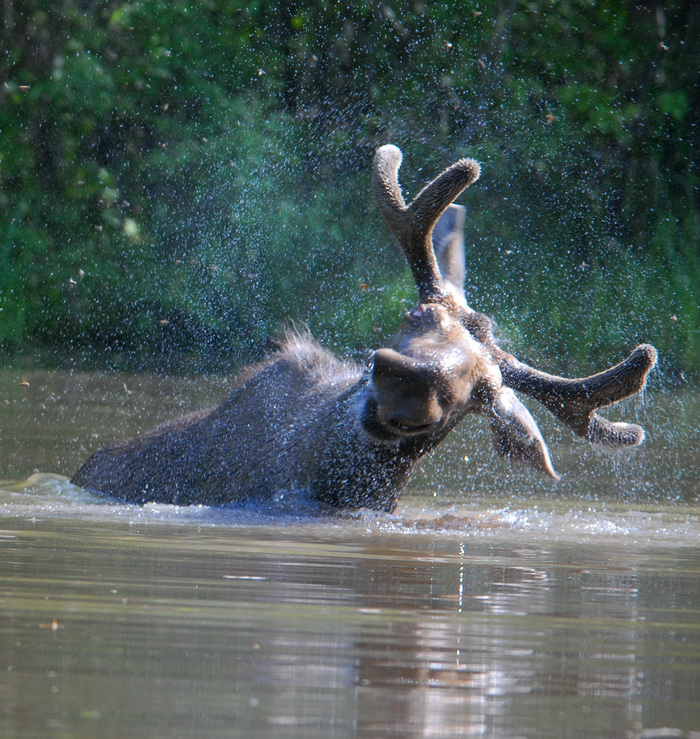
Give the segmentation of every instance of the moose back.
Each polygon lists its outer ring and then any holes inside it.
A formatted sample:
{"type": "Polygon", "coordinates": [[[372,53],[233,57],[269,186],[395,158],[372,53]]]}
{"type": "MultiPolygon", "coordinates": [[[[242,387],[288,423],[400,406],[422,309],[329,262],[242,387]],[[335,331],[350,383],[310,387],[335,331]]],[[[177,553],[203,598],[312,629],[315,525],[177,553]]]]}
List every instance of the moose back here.
{"type": "Polygon", "coordinates": [[[375,350],[370,367],[338,359],[315,342],[307,332],[289,331],[277,352],[239,375],[232,393],[221,405],[177,418],[141,436],[99,450],[78,471],[71,481],[95,493],[126,501],[220,505],[298,495],[333,508],[362,508],[391,512],[421,458],[437,446],[468,413],[480,414],[490,426],[497,451],[506,456],[526,463],[557,479],[547,447],[534,420],[513,391],[525,393],[536,399],[579,436],[613,449],[641,444],[645,434],[638,425],[605,421],[595,411],[641,390],[657,356],[651,345],[639,345],[624,362],[588,378],[566,379],[531,368],[498,347],[488,318],[469,307],[464,291],[463,209],[451,203],[480,174],[477,162],[462,158],[437,176],[407,206],[397,178],[402,156],[398,148],[387,144],[376,151],[373,167],[373,186],[384,220],[404,251],[418,289],[418,304],[404,316],[399,332],[383,347],[375,350]]]}

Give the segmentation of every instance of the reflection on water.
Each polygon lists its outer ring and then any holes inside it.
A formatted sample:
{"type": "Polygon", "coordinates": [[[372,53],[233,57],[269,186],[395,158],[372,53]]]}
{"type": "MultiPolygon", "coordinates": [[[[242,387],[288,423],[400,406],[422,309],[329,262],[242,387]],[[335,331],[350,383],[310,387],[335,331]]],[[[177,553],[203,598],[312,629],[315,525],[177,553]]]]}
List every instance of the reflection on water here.
{"type": "Polygon", "coordinates": [[[105,522],[5,519],[0,537],[1,634],[5,664],[0,679],[0,732],[3,736],[367,737],[538,736],[689,736],[700,727],[700,554],[696,547],[641,547],[613,544],[510,542],[506,536],[461,538],[429,534],[388,533],[360,522],[310,523],[284,527],[105,522]],[[676,729],[675,734],[649,733],[663,727],[676,729]]]}
{"type": "Polygon", "coordinates": [[[626,408],[651,431],[650,444],[626,461],[569,442],[553,425],[547,431],[565,481],[555,486],[499,461],[486,448],[487,440],[472,423],[428,467],[395,516],[360,514],[330,519],[297,519],[285,512],[197,507],[121,505],[90,496],[65,481],[88,452],[113,437],[144,430],[158,420],[213,402],[225,394],[225,382],[45,373],[14,377],[6,370],[0,378],[0,480],[0,514],[0,737],[197,737],[286,738],[385,737],[700,737],[700,521],[698,503],[697,401],[692,395],[651,397],[644,406],[626,408]]]}

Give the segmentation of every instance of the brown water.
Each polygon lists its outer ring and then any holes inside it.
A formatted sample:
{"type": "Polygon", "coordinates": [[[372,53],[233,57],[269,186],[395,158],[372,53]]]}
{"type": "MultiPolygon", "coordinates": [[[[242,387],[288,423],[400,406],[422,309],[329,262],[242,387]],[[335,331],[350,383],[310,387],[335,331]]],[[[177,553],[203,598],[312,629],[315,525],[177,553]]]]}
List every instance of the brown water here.
{"type": "Polygon", "coordinates": [[[328,521],[248,510],[120,505],[88,496],[65,481],[88,452],[111,438],[147,429],[156,421],[212,402],[225,394],[226,380],[6,371],[0,373],[0,483],[0,737],[198,737],[546,737],[700,737],[700,515],[698,457],[699,404],[694,394],[650,395],[643,404],[627,404],[622,414],[647,426],[650,443],[624,459],[592,451],[552,425],[543,424],[563,481],[556,486],[493,457],[478,423],[469,423],[427,467],[395,516],[360,514],[328,521]]]}

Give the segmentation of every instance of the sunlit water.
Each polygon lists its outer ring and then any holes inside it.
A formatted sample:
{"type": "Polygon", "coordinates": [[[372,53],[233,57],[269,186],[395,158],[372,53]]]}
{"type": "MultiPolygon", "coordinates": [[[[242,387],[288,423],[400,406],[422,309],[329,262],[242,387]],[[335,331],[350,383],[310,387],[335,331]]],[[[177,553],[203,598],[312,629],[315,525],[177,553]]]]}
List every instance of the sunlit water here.
{"type": "Polygon", "coordinates": [[[563,482],[555,484],[496,459],[479,424],[472,422],[428,463],[394,516],[361,513],[332,518],[297,517],[283,502],[268,510],[121,504],[97,499],[70,485],[66,478],[91,451],[113,438],[143,431],[161,420],[216,401],[227,393],[225,378],[187,379],[5,370],[0,377],[0,521],[0,737],[453,737],[479,735],[501,737],[700,737],[700,518],[698,456],[699,405],[694,393],[649,395],[644,402],[628,402],[620,413],[649,429],[646,447],[627,457],[605,455],[577,442],[539,415],[563,482]]]}

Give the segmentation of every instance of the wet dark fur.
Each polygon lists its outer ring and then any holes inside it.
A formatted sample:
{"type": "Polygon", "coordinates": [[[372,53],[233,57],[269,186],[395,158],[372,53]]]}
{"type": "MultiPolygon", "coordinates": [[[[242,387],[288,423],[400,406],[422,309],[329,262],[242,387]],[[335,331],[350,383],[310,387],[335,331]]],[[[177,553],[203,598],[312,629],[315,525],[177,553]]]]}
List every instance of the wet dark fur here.
{"type": "Polygon", "coordinates": [[[98,494],[136,503],[152,502],[213,505],[250,500],[263,501],[281,493],[305,493],[333,507],[368,507],[391,512],[420,457],[436,445],[445,434],[427,441],[411,438],[375,440],[364,430],[376,423],[369,384],[370,370],[351,362],[340,361],[304,333],[289,332],[279,351],[266,361],[247,369],[238,379],[238,387],[223,404],[173,420],[140,437],[107,447],[94,454],[73,477],[72,482],[98,494]]]}

